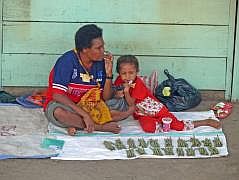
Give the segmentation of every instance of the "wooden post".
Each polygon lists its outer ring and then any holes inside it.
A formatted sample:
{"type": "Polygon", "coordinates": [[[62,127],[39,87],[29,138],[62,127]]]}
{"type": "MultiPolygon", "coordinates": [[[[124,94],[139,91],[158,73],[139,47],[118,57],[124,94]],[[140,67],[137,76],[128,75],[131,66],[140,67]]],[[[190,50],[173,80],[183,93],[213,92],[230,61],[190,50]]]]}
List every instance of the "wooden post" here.
{"type": "Polygon", "coordinates": [[[239,11],[238,13],[239,9],[239,3],[237,0],[237,13],[236,17],[237,17],[236,27],[235,44],[234,62],[233,74],[232,89],[232,101],[238,101],[239,99],[239,11]]]}
{"type": "Polygon", "coordinates": [[[228,33],[228,47],[226,67],[226,80],[225,95],[225,99],[230,100],[231,100],[232,92],[233,71],[233,60],[234,56],[233,55],[235,44],[234,45],[235,34],[235,30],[236,22],[235,24],[236,16],[236,8],[237,0],[231,0],[230,3],[230,12],[228,26],[229,24],[228,33]]]}

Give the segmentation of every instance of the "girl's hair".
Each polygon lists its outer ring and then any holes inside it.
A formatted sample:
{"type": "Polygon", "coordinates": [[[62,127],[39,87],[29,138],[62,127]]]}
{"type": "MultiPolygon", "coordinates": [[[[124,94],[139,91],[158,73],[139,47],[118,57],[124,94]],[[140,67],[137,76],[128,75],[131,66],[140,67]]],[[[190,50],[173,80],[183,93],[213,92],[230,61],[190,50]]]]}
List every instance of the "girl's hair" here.
{"type": "Polygon", "coordinates": [[[130,64],[135,65],[136,71],[139,72],[139,65],[138,60],[135,56],[131,55],[122,55],[124,56],[120,56],[117,60],[116,70],[118,74],[120,70],[120,65],[125,63],[129,63],[130,64]]]}

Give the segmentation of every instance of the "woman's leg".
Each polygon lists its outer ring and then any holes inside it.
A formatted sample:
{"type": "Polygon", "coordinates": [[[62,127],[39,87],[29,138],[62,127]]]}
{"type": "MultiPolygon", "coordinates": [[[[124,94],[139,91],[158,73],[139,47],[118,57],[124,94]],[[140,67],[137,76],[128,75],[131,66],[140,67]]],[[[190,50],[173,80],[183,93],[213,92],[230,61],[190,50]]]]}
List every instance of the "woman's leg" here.
{"type": "Polygon", "coordinates": [[[84,122],[82,118],[82,117],[75,113],[64,109],[60,107],[59,107],[54,110],[54,116],[56,120],[62,124],[63,124],[67,127],[74,127],[80,129],[82,129],[86,127],[84,122]]]}
{"type": "MultiPolygon", "coordinates": [[[[45,113],[48,120],[57,126],[65,128],[68,128],[68,131],[69,135],[73,135],[75,134],[77,129],[82,129],[82,130],[86,127],[82,117],[73,112],[74,111],[67,107],[66,107],[63,105],[54,102],[49,106],[45,113]]],[[[110,132],[115,133],[119,133],[121,129],[119,125],[115,122],[111,122],[101,125],[95,124],[95,130],[98,131],[110,132]]]]}

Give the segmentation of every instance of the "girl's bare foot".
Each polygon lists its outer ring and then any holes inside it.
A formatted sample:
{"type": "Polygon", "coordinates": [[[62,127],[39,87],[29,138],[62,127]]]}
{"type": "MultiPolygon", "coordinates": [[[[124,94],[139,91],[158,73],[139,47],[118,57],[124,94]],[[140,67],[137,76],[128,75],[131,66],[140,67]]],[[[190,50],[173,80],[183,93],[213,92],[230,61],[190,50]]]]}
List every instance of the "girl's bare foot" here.
{"type": "Polygon", "coordinates": [[[111,132],[117,134],[120,132],[121,128],[116,122],[108,122],[110,123],[106,123],[102,125],[95,125],[95,130],[105,132],[111,132]]]}
{"type": "Polygon", "coordinates": [[[207,121],[209,127],[210,126],[218,129],[221,128],[221,122],[216,120],[210,119],[205,120],[207,121]]]}

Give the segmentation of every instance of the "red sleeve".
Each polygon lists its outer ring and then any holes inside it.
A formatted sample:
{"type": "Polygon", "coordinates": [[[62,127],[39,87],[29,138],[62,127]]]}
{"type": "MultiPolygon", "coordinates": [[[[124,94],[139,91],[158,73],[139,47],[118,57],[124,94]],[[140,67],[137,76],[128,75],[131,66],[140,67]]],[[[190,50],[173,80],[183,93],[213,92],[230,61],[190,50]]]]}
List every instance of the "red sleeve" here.
{"type": "Polygon", "coordinates": [[[121,76],[118,76],[115,81],[114,84],[114,85],[118,86],[116,85],[120,85],[123,84],[123,80],[119,77],[121,76]]]}
{"type": "Polygon", "coordinates": [[[52,69],[49,76],[49,89],[52,96],[53,93],[62,94],[66,94],[66,90],[60,89],[59,87],[57,88],[53,85],[54,71],[54,69],[52,69]]]}

